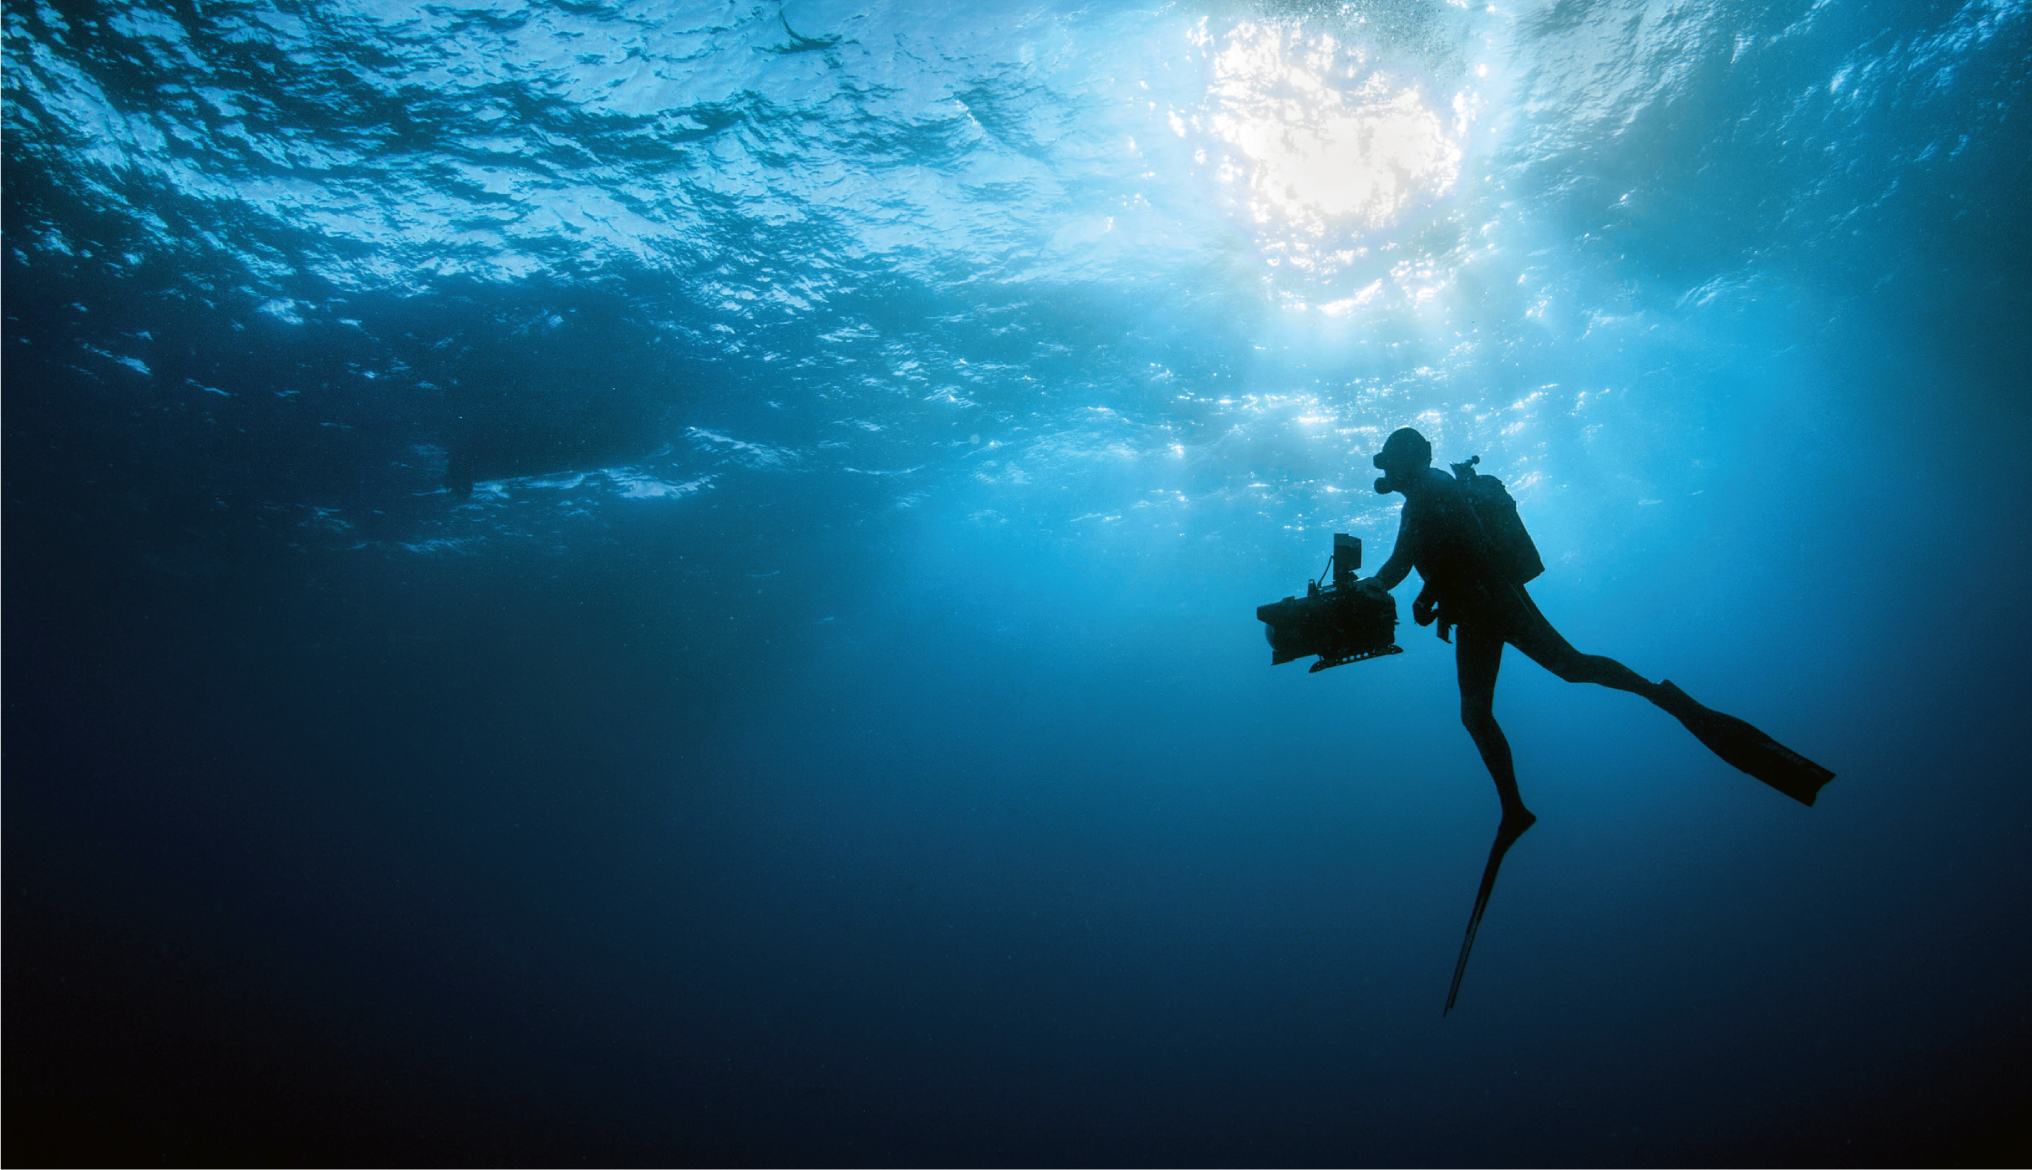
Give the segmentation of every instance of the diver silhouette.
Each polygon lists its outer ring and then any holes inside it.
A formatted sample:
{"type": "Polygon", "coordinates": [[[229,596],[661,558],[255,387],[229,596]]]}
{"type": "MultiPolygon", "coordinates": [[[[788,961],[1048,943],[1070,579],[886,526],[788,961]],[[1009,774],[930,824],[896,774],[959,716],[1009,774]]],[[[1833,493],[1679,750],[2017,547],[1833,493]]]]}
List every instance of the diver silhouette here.
{"type": "Polygon", "coordinates": [[[1748,723],[1697,703],[1669,681],[1652,683],[1612,658],[1578,652],[1543,616],[1524,587],[1543,567],[1500,483],[1475,474],[1472,461],[1455,465],[1455,476],[1431,467],[1431,445],[1417,430],[1403,427],[1392,434],[1372,462],[1386,474],[1375,482],[1378,493],[1401,492],[1405,498],[1396,546],[1375,576],[1356,582],[1358,588],[1388,592],[1416,568],[1425,584],[1412,609],[1418,625],[1437,624],[1441,640],[1454,631],[1462,720],[1494,781],[1502,806],[1502,817],[1469,925],[1446,1006],[1451,1010],[1474,938],[1505,853],[1536,820],[1521,799],[1510,746],[1492,711],[1504,646],[1511,645],[1564,681],[1593,683],[1642,696],[1674,717],[1721,759],[1808,806],[1834,773],[1784,747],[1748,723]]]}
{"type": "Polygon", "coordinates": [[[1375,483],[1380,493],[1401,492],[1405,497],[1396,546],[1377,574],[1356,584],[1369,590],[1391,590],[1415,567],[1426,584],[1412,610],[1419,625],[1438,623],[1441,640],[1454,630],[1462,719],[1497,787],[1505,819],[1527,827],[1536,820],[1521,799],[1509,745],[1492,712],[1504,644],[1511,645],[1564,681],[1593,683],[1640,695],[1675,717],[1723,760],[1809,806],[1833,773],[1779,744],[1746,722],[1703,707],[1668,680],[1653,684],[1613,658],[1580,653],[1542,615],[1524,586],[1540,567],[1511,505],[1513,532],[1507,532],[1501,504],[1491,507],[1489,491],[1471,491],[1465,482],[1477,479],[1471,463],[1456,465],[1460,478],[1431,467],[1431,445],[1416,429],[1395,431],[1372,462],[1386,474],[1375,483]]]}

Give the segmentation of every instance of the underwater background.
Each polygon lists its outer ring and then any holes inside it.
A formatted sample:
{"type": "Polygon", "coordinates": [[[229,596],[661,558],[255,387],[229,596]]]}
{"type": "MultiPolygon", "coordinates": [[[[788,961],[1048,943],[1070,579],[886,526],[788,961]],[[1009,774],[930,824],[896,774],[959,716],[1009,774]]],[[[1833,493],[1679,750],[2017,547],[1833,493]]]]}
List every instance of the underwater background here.
{"type": "Polygon", "coordinates": [[[1391,0],[1375,3],[282,2],[6,0],[4,37],[5,1159],[27,1163],[1349,1164],[2023,1163],[2032,1116],[2032,770],[2027,764],[2032,405],[2032,6],[2021,0],[1391,0]],[[1382,564],[1402,499],[1375,494],[1369,456],[1403,424],[1508,483],[1549,567],[1532,592],[1569,639],[1755,723],[1838,774],[1808,809],[1725,765],[1649,704],[1509,659],[1496,703],[1539,825],[1510,852],[1452,1014],[1440,1010],[1499,806],[1460,720],[1450,649],[1405,619],[1399,655],[1318,673],[1271,663],[1254,607],[1303,590],[1342,530],[1382,564]]]}

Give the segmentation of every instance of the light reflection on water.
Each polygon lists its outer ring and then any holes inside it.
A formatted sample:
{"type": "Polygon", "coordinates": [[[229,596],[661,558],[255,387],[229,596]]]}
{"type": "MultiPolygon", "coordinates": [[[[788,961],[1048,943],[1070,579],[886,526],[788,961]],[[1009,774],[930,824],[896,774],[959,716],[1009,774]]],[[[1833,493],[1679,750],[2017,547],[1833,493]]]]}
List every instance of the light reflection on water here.
{"type": "MultiPolygon", "coordinates": [[[[1416,419],[1451,458],[1476,453],[1520,485],[1559,481],[1543,450],[1639,451],[1619,425],[1688,432],[1685,467],[1647,467],[1633,497],[1660,498],[1658,481],[1692,475],[1700,403],[1715,392],[1680,359],[1706,345],[1700,315],[1724,321],[1783,292],[1767,249],[1837,231],[1897,187],[1900,166],[1945,165],[1967,135],[1846,151],[1852,168],[1892,159],[1841,192],[1789,142],[1852,142],[1880,104],[1952,82],[1942,62],[1985,47],[2024,5],[1978,5],[1909,43],[1796,57],[1828,13],[1748,15],[1720,5],[1682,5],[1669,20],[1620,21],[1581,6],[1490,8],[1412,4],[1302,13],[1090,10],[1014,3],[937,15],[914,8],[810,6],[685,23],[592,6],[506,5],[493,17],[338,3],[290,16],[224,8],[188,22],[129,13],[108,31],[145,85],[125,80],[60,22],[10,35],[8,129],[17,141],[76,144],[50,153],[78,203],[126,211],[143,229],[137,248],[176,257],[181,294],[223,302],[239,289],[290,326],[358,315],[340,297],[380,289],[433,297],[455,276],[488,290],[640,280],[641,346],[683,353],[718,397],[673,385],[666,459],[607,477],[620,498],[680,508],[722,489],[721,464],[761,473],[881,475],[902,500],[969,491],[1004,513],[1066,485],[1138,499],[1181,465],[1194,470],[1169,503],[1248,499],[1270,482],[1282,501],[1247,523],[1352,513],[1348,477],[1393,425],[1416,419]],[[1739,161],[1762,193],[1752,216],[1733,185],[1690,182],[1739,161]],[[1739,80],[1761,67],[1813,81],[1758,90],[1739,80]],[[1741,214],[1694,232],[1680,226],[1713,204],[1741,214]],[[1719,147],[1697,127],[1728,127],[1719,147]]],[[[380,397],[437,393],[416,370],[390,355],[360,372],[380,397]]],[[[344,394],[293,399],[314,425],[351,426],[344,394]]],[[[37,264],[89,250],[54,226],[28,245],[37,264]]],[[[105,361],[154,363],[133,343],[106,338],[105,361]]]]}
{"type": "Polygon", "coordinates": [[[1461,141],[1479,97],[1470,89],[1455,96],[1452,120],[1435,110],[1424,87],[1377,66],[1370,51],[1300,27],[1243,21],[1217,38],[1203,20],[1192,32],[1193,43],[1208,54],[1210,79],[1203,113],[1173,125],[1182,138],[1190,127],[1209,130],[1239,156],[1220,167],[1221,179],[1246,186],[1251,217],[1265,232],[1264,246],[1273,263],[1288,262],[1306,273],[1328,275],[1369,252],[1358,233],[1397,225],[1412,207],[1450,192],[1460,180],[1463,152],[1461,141]]]}

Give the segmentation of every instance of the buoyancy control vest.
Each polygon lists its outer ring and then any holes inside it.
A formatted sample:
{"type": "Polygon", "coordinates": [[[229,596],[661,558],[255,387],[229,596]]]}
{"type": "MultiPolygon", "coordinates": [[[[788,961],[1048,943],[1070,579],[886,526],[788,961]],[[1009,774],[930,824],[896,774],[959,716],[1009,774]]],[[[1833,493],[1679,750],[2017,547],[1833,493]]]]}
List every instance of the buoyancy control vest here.
{"type": "Polygon", "coordinates": [[[1467,462],[1450,464],[1468,508],[1480,528],[1489,568],[1504,579],[1517,584],[1529,582],[1545,572],[1542,559],[1518,513],[1516,503],[1498,478],[1477,474],[1475,468],[1481,457],[1473,456],[1467,462]]]}

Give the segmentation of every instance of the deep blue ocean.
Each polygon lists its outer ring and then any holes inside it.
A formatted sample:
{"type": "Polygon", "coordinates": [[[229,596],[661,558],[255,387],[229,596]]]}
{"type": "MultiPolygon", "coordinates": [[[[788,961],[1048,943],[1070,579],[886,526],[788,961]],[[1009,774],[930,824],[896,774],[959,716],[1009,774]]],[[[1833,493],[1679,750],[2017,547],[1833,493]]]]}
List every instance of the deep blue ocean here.
{"type": "Polygon", "coordinates": [[[1416,1165],[2022,1164],[2032,1150],[2032,5],[2023,0],[1384,0],[1337,3],[807,2],[6,0],[4,38],[4,1159],[13,1164],[1416,1165]],[[1497,704],[1537,826],[1508,853],[1453,1011],[1441,1010],[1500,809],[1461,718],[1451,649],[1408,620],[1417,578],[1398,589],[1402,654],[1321,671],[1273,665],[1254,607],[1304,590],[1344,531],[1384,562],[1403,497],[1377,494],[1369,457],[1403,425],[1508,485],[1549,569],[1530,589],[1566,637],[1755,724],[1838,773],[1810,809],[1726,765],[1651,704],[1506,657],[1497,704]]]}

